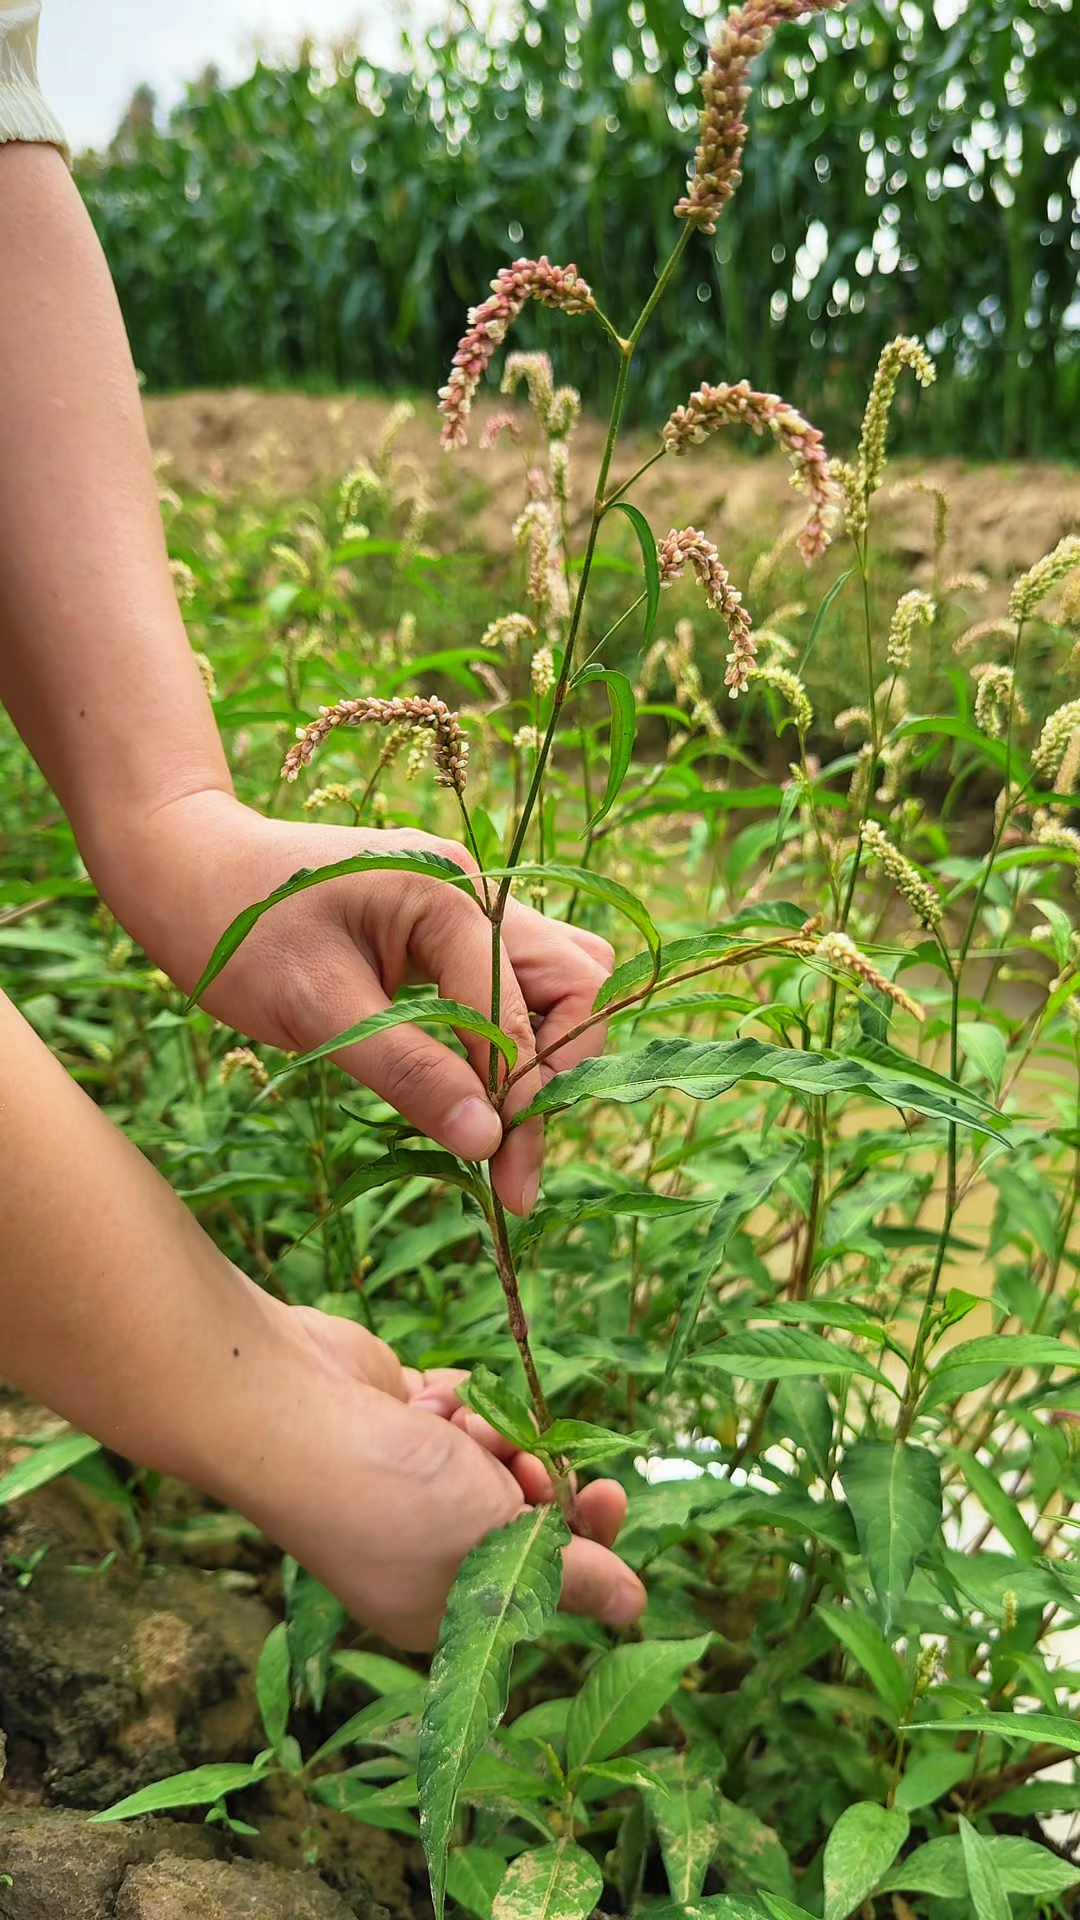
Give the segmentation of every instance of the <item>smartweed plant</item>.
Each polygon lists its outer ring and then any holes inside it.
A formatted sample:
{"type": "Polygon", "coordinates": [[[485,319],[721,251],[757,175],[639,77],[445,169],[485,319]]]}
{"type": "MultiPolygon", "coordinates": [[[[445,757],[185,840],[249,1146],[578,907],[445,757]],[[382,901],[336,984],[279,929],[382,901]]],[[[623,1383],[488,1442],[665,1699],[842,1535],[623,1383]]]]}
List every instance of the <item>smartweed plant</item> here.
{"type": "MultiPolygon", "coordinates": [[[[908,689],[954,613],[986,586],[949,570],[947,500],[932,488],[933,575],[901,594],[884,632],[872,616],[873,528],[897,383],[932,384],[935,367],[917,339],[886,344],[851,459],[829,459],[819,432],[781,399],[742,380],[706,382],[672,411],[645,461],[622,473],[619,431],[635,361],[694,230],[712,233],[739,181],[751,63],[805,0],[747,0],[728,15],[709,57],[697,150],[667,259],[629,330],[609,318],[577,267],[518,259],[472,312],[440,400],[445,446],[463,445],[476,396],[523,306],[536,301],[605,336],[615,376],[607,434],[580,545],[570,470],[579,398],[539,352],[506,355],[501,391],[528,394],[523,500],[511,534],[525,556],[524,597],[477,637],[496,704],[482,721],[429,694],[356,689],[303,726],[283,765],[291,781],[353,728],[371,739],[364,804],[394,749],[423,741],[464,843],[453,858],[386,847],[295,878],[228,929],[193,994],[197,999],[265,911],[323,880],[390,866],[469,891],[491,926],[491,994],[476,1008],[415,993],[287,1066],[260,1098],[399,1019],[484,1039],[494,1104],[537,1067],[500,1027],[500,927],[516,885],[549,910],[623,923],[630,943],[584,1026],[612,1026],[608,1052],[546,1079],[521,1118],[542,1116],[554,1134],[547,1190],[532,1218],[512,1224],[482,1170],[413,1143],[404,1122],[354,1166],[322,1214],[324,1223],[371,1191],[450,1192],[480,1244],[471,1279],[433,1304],[403,1291],[384,1329],[427,1359],[474,1361],[468,1403],[548,1468],[556,1497],[477,1546],[455,1582],[426,1694],[412,1669],[369,1654],[331,1654],[342,1617],[294,1571],[289,1622],[274,1633],[258,1680],[270,1747],[244,1778],[165,1783],[153,1805],[214,1802],[280,1763],[318,1798],[378,1825],[423,1833],[437,1920],[448,1896],[480,1920],[585,1920],[595,1907],[726,1920],[921,1914],[965,1920],[1072,1911],[1080,1868],[1038,1819],[1080,1809],[1069,1634],[1080,1619],[1080,1579],[1067,1552],[1076,1499],[1075,1215],[1080,1183],[1080,942],[1074,930],[1080,718],[1064,636],[1080,619],[1080,538],[1071,534],[1016,582],[1001,617],[967,618],[949,673],[953,711],[920,715],[908,689]],[[738,426],[772,438],[789,458],[804,511],[754,568],[752,612],[704,528],[652,528],[631,497],[645,470],[738,426]],[[652,1588],[643,1634],[612,1648],[599,1628],[559,1619],[560,1552],[575,1524],[575,1475],[611,1461],[633,1491],[623,1550],[652,1588]],[[822,764],[803,668],[842,593],[863,607],[865,684],[844,691],[830,737],[846,747],[822,764]],[[291,1696],[321,1703],[332,1671],[376,1694],[305,1764],[287,1728],[291,1696]],[[688,572],[727,636],[723,687],[710,685],[688,624],[663,634],[664,591],[688,572]],[[600,631],[594,585],[620,520],[640,546],[642,587],[600,631]],[[848,556],[799,646],[801,608],[777,598],[793,549],[807,566],[844,540],[848,556]],[[751,702],[765,702],[792,751],[787,779],[770,784],[730,726],[751,702]],[[658,862],[679,863],[670,932],[629,881],[658,862]],[[1056,645],[1065,695],[1038,721],[1028,714],[1056,645]],[[638,688],[607,661],[640,620],[638,688]],[[636,745],[642,710],[669,732],[652,764],[636,745]],[[610,709],[605,756],[598,752],[597,698],[610,709]],[[478,799],[470,778],[469,739],[484,759],[478,799]],[[376,1755],[338,1771],[349,1746],[376,1755]]],[[[487,416],[483,439],[522,433],[519,409],[487,416]]]]}

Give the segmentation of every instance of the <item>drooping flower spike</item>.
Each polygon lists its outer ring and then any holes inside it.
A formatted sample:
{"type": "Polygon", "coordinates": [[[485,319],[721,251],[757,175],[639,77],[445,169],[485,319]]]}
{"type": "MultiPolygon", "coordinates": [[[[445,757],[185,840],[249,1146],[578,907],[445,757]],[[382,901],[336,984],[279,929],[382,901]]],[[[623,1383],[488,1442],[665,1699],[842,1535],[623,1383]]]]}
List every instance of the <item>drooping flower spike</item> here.
{"type": "Polygon", "coordinates": [[[739,593],[732,585],[715,546],[699,529],[673,529],[658,543],[657,555],[661,587],[669,584],[681,575],[688,563],[692,566],[705,592],[706,603],[723,616],[732,645],[727,658],[726,685],[732,698],[745,691],[756,656],[751,619],[739,593]]]}
{"type": "Polygon", "coordinates": [[[572,314],[581,314],[595,307],[591,289],[572,264],[566,267],[555,266],[543,255],[538,260],[520,259],[500,270],[491,283],[492,292],[478,307],[468,310],[468,329],[458,346],[447,383],[439,391],[439,409],[443,416],[442,443],[447,449],[467,445],[466,423],[478,388],[494,354],[529,300],[572,314]]]}
{"type": "Polygon", "coordinates": [[[703,384],[690,397],[686,405],[676,408],[660,432],[666,451],[679,455],[730,425],[748,425],[758,436],[768,431],[789,456],[793,466],[792,484],[808,494],[812,503],[811,515],[795,537],[798,550],[807,564],[822,553],[830,540],[829,521],[837,502],[837,491],[829,469],[829,461],[821,433],[778,395],[753,390],[745,379],[737,383],[703,384]]]}
{"type": "Polygon", "coordinates": [[[296,741],[286,754],[281,777],[293,782],[337,726],[370,724],[426,731],[431,737],[436,783],[452,788],[459,796],[464,794],[468,751],[458,716],[438,697],[400,696],[389,698],[363,698],[342,700],[334,706],[321,708],[318,718],[298,731],[296,741]]]}

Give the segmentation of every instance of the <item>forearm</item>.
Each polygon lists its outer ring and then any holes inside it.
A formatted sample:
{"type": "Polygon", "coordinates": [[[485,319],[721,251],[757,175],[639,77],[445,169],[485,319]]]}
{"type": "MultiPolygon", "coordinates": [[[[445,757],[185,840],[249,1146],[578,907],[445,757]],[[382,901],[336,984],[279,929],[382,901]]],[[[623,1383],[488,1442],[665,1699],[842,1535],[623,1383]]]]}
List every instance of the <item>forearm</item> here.
{"type": "Polygon", "coordinates": [[[107,871],[133,820],[194,791],[232,789],[224,757],[172,590],[137,384],[117,301],[98,242],[61,157],[50,148],[0,145],[0,660],[0,696],[70,817],[94,877],[107,871]]]}
{"type": "Polygon", "coordinates": [[[224,1258],[149,1164],[65,1074],[10,1003],[0,998],[0,1373],[127,1457],[192,1481],[227,1499],[251,1475],[251,1438],[265,1433],[267,1396],[274,1393],[283,1312],[224,1258]]]}

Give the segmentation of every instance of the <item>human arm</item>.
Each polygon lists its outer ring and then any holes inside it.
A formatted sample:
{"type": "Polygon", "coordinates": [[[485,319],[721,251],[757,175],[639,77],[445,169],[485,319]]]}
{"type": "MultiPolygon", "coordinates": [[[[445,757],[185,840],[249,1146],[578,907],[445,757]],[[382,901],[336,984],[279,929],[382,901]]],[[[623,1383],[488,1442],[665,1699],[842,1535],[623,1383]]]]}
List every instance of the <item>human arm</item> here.
{"type": "MultiPolygon", "coordinates": [[[[411,1372],[363,1328],[273,1300],[226,1260],[151,1166],[65,1073],[11,1004],[0,995],[0,1373],[124,1456],[186,1480],[246,1515],[334,1590],[356,1616],[403,1647],[433,1644],[449,1584],[469,1547],[549,1490],[536,1462],[502,1448],[456,1400],[462,1374],[411,1372]]],[[[578,1504],[594,1538],[575,1538],[564,1554],[564,1606],[626,1624],[645,1602],[640,1584],[609,1550],[625,1506],[620,1488],[600,1481],[582,1493],[578,1504]]]]}
{"type": "MultiPolygon", "coordinates": [[[[267,820],[239,803],[173,594],[136,379],[106,263],[61,157],[49,148],[0,145],[0,478],[0,695],[71,819],[87,867],[116,917],[185,990],[195,983],[219,934],[237,913],[303,867],[327,864],[371,844],[415,844],[415,834],[359,835],[349,829],[267,820]]],[[[380,1009],[406,979],[434,980],[445,995],[485,1008],[490,978],[490,933],[476,900],[437,882],[387,872],[317,888],[268,913],[206,997],[207,1008],[244,1033],[280,1046],[306,1049],[380,1009]]],[[[471,1041],[468,1061],[412,1027],[400,1027],[343,1055],[343,1064],[444,1145],[471,1159],[499,1149],[494,1172],[504,1203],[523,1212],[535,1197],[543,1145],[537,1122],[506,1136],[486,1097],[483,1045],[471,1041]]],[[[587,1017],[611,958],[605,943],[511,901],[504,926],[501,1021],[528,1057],[534,1046],[529,1013],[539,1014],[542,1047],[587,1017]]],[[[599,1043],[597,1028],[560,1051],[556,1065],[569,1066],[599,1043]]],[[[506,1104],[508,1118],[536,1091],[535,1075],[517,1082],[506,1104]]]]}

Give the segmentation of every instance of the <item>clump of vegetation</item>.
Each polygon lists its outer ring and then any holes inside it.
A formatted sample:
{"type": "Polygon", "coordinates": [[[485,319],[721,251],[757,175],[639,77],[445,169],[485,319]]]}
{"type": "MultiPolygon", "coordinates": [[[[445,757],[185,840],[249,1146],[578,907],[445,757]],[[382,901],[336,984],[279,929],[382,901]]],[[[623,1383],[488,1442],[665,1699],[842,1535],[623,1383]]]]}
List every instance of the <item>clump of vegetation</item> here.
{"type": "MultiPolygon", "coordinates": [[[[366,1320],[416,1365],[470,1364],[469,1405],[547,1470],[552,1497],[477,1547],[457,1578],[430,1678],[371,1649],[334,1653],[342,1613],[295,1567],[258,1678],[268,1748],[249,1765],[183,1774],[122,1802],[107,1818],[190,1804],[230,1821],[226,1798],[283,1769],[316,1801],[425,1840],[437,1915],[447,1898],[479,1920],[585,1920],[594,1908],[700,1920],[838,1920],[857,1915],[996,1920],[1075,1910],[1080,1866],[1040,1821],[1080,1809],[1071,1635],[1080,1619],[1080,1580],[1068,1550],[1077,1499],[1076,1209],[1080,1185],[1080,836],[1074,828],[1080,733],[1069,633],[1080,621],[1080,538],[1068,536],[1015,582],[1006,618],[961,632],[947,677],[952,705],[920,714],[908,692],[918,663],[942,647],[952,598],[946,499],[936,494],[933,589],[907,587],[877,619],[872,534],[897,383],[935,377],[926,347],[907,335],[885,345],[851,455],[830,460],[818,431],[785,402],[744,382],[702,384],[668,415],[647,466],[740,424],[771,435],[790,458],[803,509],[781,539],[812,566],[830,541],[846,553],[800,646],[769,547],[742,591],[704,528],[649,526],[619,465],[620,426],[637,354],[695,232],[715,224],[738,180],[751,57],[799,1],[749,0],[729,15],[710,58],[697,156],[670,256],[626,334],[575,267],[518,259],[471,314],[441,398],[447,444],[461,444],[478,383],[530,299],[601,335],[616,369],[608,431],[581,551],[567,512],[578,398],[538,351],[506,358],[506,385],[524,382],[532,421],[512,539],[521,552],[521,595],[466,646],[417,658],[409,604],[428,574],[416,501],[387,454],[330,511],[276,531],[261,601],[240,568],[224,607],[199,582],[233,563],[192,531],[181,561],[219,706],[252,793],[264,782],[271,743],[312,806],[387,828],[385,843],[333,868],[334,876],[390,863],[470,893],[492,929],[491,989],[472,1008],[408,990],[386,1015],[487,1043],[491,1097],[502,1107],[524,1080],[552,1141],[542,1200],[528,1219],[510,1221],[483,1170],[423,1145],[402,1120],[349,1089],[330,1056],[376,1030],[369,1020],[298,1059],[242,1051],[106,934],[41,927],[39,913],[6,933],[40,982],[27,1012],[96,1079],[229,1245],[293,1298],[366,1320]],[[617,936],[619,959],[586,1024],[610,1029],[608,1052],[560,1073],[557,1047],[525,1058],[500,1024],[499,927],[516,888],[549,911],[617,936]],[[651,1591],[638,1639],[558,1616],[560,1552],[576,1522],[576,1479],[602,1460],[632,1491],[622,1549],[651,1591]],[[830,732],[851,746],[819,762],[805,666],[839,596],[862,608],[863,683],[836,689],[830,732]],[[666,588],[688,572],[724,638],[725,671],[703,669],[691,627],[665,624],[666,588]],[[768,712],[791,757],[783,783],[747,780],[739,715],[768,712]],[[376,1696],[306,1757],[289,1724],[294,1705],[330,1715],[341,1677],[376,1696]],[[640,546],[639,590],[615,604],[599,563],[621,518],[640,546]],[[355,632],[356,570],[372,567],[396,613],[382,635],[355,632]],[[223,682],[220,665],[264,637],[268,609],[274,646],[258,693],[223,682]],[[393,830],[418,821],[464,840],[451,856],[404,850],[393,830]],[[996,802],[959,829],[961,798],[989,776],[996,802]],[[649,760],[637,746],[640,712],[665,728],[668,750],[649,760]],[[610,659],[634,626],[640,690],[610,659]],[[918,797],[928,769],[947,783],[936,815],[918,797]]],[[[209,958],[197,999],[263,913],[322,876],[306,872],[242,915],[209,958]]],[[[46,815],[50,868],[8,910],[82,888],[46,815]]]]}
{"type": "MultiPolygon", "coordinates": [[[[703,62],[703,5],[524,3],[493,22],[460,9],[390,66],[306,47],[292,64],[261,63],[235,86],[209,71],[161,126],[138,95],[109,152],[79,160],[78,179],[110,261],[138,362],[155,388],[253,382],[350,382],[431,391],[456,343],[455,315],[513,248],[562,260],[589,247],[591,280],[610,312],[631,314],[665,249],[670,206],[682,191],[703,62]]],[[[687,253],[686,298],[659,311],[628,401],[638,417],[653,417],[724,364],[793,397],[832,435],[841,436],[860,409],[883,338],[898,330],[926,335],[941,367],[937,405],[897,424],[909,443],[980,456],[1058,451],[1071,458],[1080,366],[1074,207],[1080,51],[1072,10],[1057,0],[974,0],[938,8],[864,0],[855,15],[818,18],[808,32],[787,26],[769,50],[755,101],[747,184],[714,236],[699,228],[687,253]]],[[[606,365],[601,343],[582,338],[575,377],[590,404],[606,403],[606,365]]],[[[550,346],[553,330],[529,323],[524,345],[550,346]]]]}

